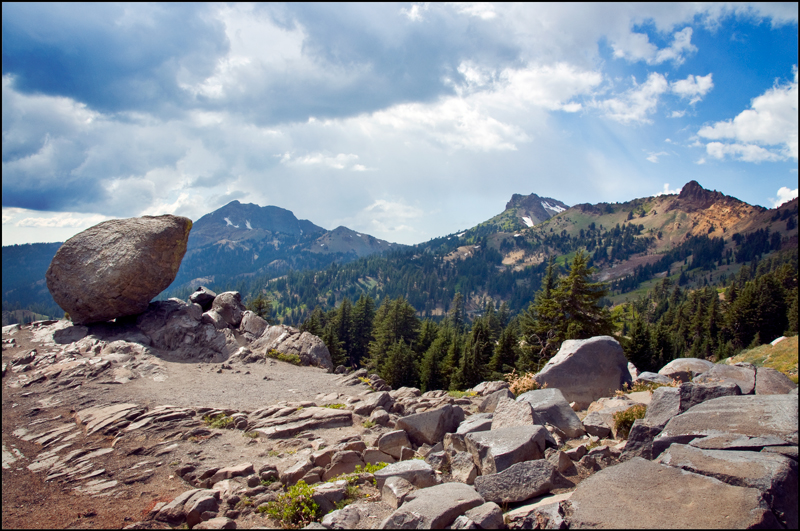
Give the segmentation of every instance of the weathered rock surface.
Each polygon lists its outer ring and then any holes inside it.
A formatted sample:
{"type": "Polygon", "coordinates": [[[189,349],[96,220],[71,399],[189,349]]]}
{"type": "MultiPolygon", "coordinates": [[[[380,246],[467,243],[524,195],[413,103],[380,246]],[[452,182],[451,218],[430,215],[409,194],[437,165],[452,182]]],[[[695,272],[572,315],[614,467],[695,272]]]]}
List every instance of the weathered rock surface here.
{"type": "Polygon", "coordinates": [[[717,480],[636,457],[625,463],[602,470],[580,483],[569,500],[573,510],[570,520],[570,528],[594,527],[613,528],[713,528],[721,527],[746,529],[775,527],[780,525],[757,489],[727,485],[717,480]],[[698,500],[710,500],[699,504],[698,500]]]}
{"type": "Polygon", "coordinates": [[[706,401],[671,419],[660,434],[653,441],[653,457],[657,456],[673,443],[687,444],[694,439],[727,433],[756,437],[773,436],[784,440],[794,445],[798,443],[798,417],[797,398],[790,395],[748,395],[721,397],[706,401]]]}
{"type": "Polygon", "coordinates": [[[576,438],[584,435],[584,429],[579,418],[572,409],[560,389],[538,389],[521,394],[516,400],[520,402],[524,401],[530,404],[533,410],[536,423],[541,425],[548,424],[558,429],[568,438],[576,438]]]}
{"type": "Polygon", "coordinates": [[[482,475],[493,474],[502,471],[517,463],[543,458],[549,435],[544,427],[536,425],[507,428],[482,432],[471,433],[465,436],[466,447],[473,457],[474,462],[480,467],[482,475]]]}
{"type": "Polygon", "coordinates": [[[199,304],[204,312],[211,310],[211,306],[217,294],[204,286],[199,286],[189,297],[189,302],[199,304]]]}
{"type": "Polygon", "coordinates": [[[56,303],[70,314],[72,322],[78,325],[108,320],[144,312],[152,298],[168,287],[174,280],[185,252],[192,223],[188,218],[166,215],[105,221],[70,238],[59,248],[46,273],[47,286],[56,303]]]}
{"type": "Polygon", "coordinates": [[[793,390],[797,389],[797,385],[787,376],[781,372],[771,368],[765,367],[758,367],[756,370],[755,394],[759,395],[780,394],[787,394],[793,390]]]}
{"type": "Polygon", "coordinates": [[[514,400],[514,396],[508,389],[504,388],[487,395],[485,397],[478,407],[478,411],[482,413],[493,413],[500,399],[503,398],[514,400]]]}
{"type": "Polygon", "coordinates": [[[468,417],[461,423],[456,431],[457,434],[466,435],[466,434],[481,431],[487,431],[491,429],[493,421],[493,413],[478,413],[468,417]]]}
{"type": "Polygon", "coordinates": [[[755,377],[756,371],[755,367],[749,364],[739,364],[733,365],[715,364],[712,368],[702,374],[695,377],[692,381],[700,384],[710,382],[731,382],[738,385],[743,395],[753,394],[755,389],[755,377]]]}
{"type": "Polygon", "coordinates": [[[476,478],[474,485],[478,493],[486,500],[500,504],[520,502],[530,498],[548,493],[554,488],[554,481],[557,473],[555,468],[548,460],[540,459],[515,464],[495,474],[483,475],[476,478]]]}
{"type": "Polygon", "coordinates": [[[741,451],[705,450],[678,444],[673,444],[660,456],[656,462],[718,479],[723,482],[731,485],[758,489],[765,497],[777,519],[789,529],[796,529],[798,525],[797,503],[798,497],[798,477],[797,462],[787,457],[776,454],[741,451]]]}
{"type": "Polygon", "coordinates": [[[419,489],[432,486],[438,483],[435,471],[429,464],[421,460],[412,459],[391,464],[375,472],[374,475],[379,491],[383,486],[384,482],[391,477],[401,477],[419,489]]]}
{"type": "Polygon", "coordinates": [[[484,504],[484,499],[470,486],[460,483],[446,483],[417,491],[416,496],[412,501],[406,503],[384,520],[380,525],[380,529],[441,529],[449,525],[460,515],[471,509],[484,504]]]}
{"type": "Polygon", "coordinates": [[[534,378],[539,385],[559,389],[568,402],[575,402],[580,408],[586,408],[592,402],[601,397],[613,395],[614,391],[622,388],[623,384],[630,384],[631,378],[622,348],[616,340],[609,336],[599,336],[584,340],[570,340],[564,341],[559,351],[534,378]]]}
{"type": "Polygon", "coordinates": [[[533,426],[535,422],[533,410],[528,402],[519,402],[505,398],[501,398],[498,402],[492,418],[491,429],[495,430],[520,426],[533,426]]]}
{"type": "Polygon", "coordinates": [[[645,416],[645,422],[652,426],[663,427],[675,416],[688,410],[692,407],[708,400],[725,396],[736,396],[741,394],[741,388],[734,382],[718,382],[700,383],[684,382],[678,387],[661,387],[653,391],[652,399],[645,416]]]}
{"type": "Polygon", "coordinates": [[[464,419],[464,411],[458,406],[446,405],[440,408],[400,418],[395,425],[397,429],[405,430],[412,443],[419,445],[425,444],[433,445],[442,440],[445,434],[455,432],[460,424],[464,419]]]}

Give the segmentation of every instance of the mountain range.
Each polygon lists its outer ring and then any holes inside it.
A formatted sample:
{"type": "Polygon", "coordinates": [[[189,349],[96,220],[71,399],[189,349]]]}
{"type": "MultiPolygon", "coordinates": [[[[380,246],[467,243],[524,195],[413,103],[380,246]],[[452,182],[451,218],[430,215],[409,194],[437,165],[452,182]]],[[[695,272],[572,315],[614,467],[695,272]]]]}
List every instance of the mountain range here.
{"type": "MultiPolygon", "coordinates": [[[[746,235],[767,234],[771,239],[762,252],[797,246],[797,198],[773,210],[751,205],[717,191],[707,190],[693,180],[678,193],[641,198],[622,203],[579,204],[571,207],[555,198],[514,194],[500,214],[461,233],[444,236],[413,246],[403,246],[343,227],[328,231],[307,220],[298,220],[291,211],[278,207],[232,202],[196,220],[190,234],[188,248],[177,277],[164,296],[182,295],[202,283],[218,290],[269,291],[274,299],[290,301],[289,294],[263,287],[290,272],[326,270],[334,264],[349,268],[350,284],[325,286],[315,280],[317,294],[302,304],[305,313],[316,304],[336,304],[345,296],[357,297],[358,292],[389,295],[393,293],[416,299],[418,311],[435,315],[446,310],[446,300],[456,291],[464,291],[477,307],[482,296],[512,301],[517,309],[525,306],[538,286],[534,275],[525,273],[530,267],[541,269],[548,256],[555,255],[561,265],[580,247],[589,251],[600,280],[616,282],[638,275],[636,286],[654,276],[670,274],[670,270],[641,273],[643,267],[661,265],[666,254],[693,244],[698,237],[723,241],[722,252],[729,256],[744,245],[746,235]],[[375,266],[398,271],[388,279],[373,272],[375,266]],[[399,287],[388,285],[410,275],[415,285],[399,287]],[[371,259],[392,250],[392,254],[379,263],[371,259]],[[431,277],[434,265],[441,270],[431,277]]],[[[60,243],[3,246],[3,310],[25,309],[48,315],[59,315],[44,282],[44,274],[60,243]]],[[[715,272],[721,276],[731,267],[726,265],[715,272]]]]}

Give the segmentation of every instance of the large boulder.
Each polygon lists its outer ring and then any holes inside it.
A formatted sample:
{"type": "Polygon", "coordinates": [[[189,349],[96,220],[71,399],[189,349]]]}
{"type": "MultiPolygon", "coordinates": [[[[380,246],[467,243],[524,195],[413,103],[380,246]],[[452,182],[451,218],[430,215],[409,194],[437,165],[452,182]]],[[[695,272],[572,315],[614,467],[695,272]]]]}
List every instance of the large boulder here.
{"type": "Polygon", "coordinates": [[[240,326],[246,308],[242,303],[240,293],[235,291],[221,293],[214,298],[210,311],[220,316],[225,325],[232,328],[236,328],[240,326]]]}
{"type": "Polygon", "coordinates": [[[653,457],[657,456],[673,443],[686,444],[695,439],[730,434],[735,434],[758,438],[775,437],[793,445],[798,444],[798,416],[797,397],[790,395],[746,395],[744,396],[727,396],[705,401],[674,417],[668,422],[663,430],[653,441],[653,457]]]}
{"type": "Polygon", "coordinates": [[[447,405],[433,410],[415,414],[400,418],[396,423],[396,428],[405,430],[411,442],[419,446],[427,444],[432,446],[441,441],[446,433],[455,433],[459,425],[464,419],[464,413],[460,406],[447,405]]]}
{"type": "Polygon", "coordinates": [[[417,488],[425,488],[435,485],[439,482],[435,472],[431,465],[422,460],[412,459],[391,464],[374,473],[374,477],[378,490],[382,488],[385,481],[392,477],[401,477],[417,488]]]}
{"type": "Polygon", "coordinates": [[[144,312],[153,298],[169,286],[175,278],[185,252],[192,223],[188,218],[169,215],[111,220],[96,225],[70,238],[59,248],[46,273],[47,286],[56,303],[69,314],[74,324],[83,324],[104,321],[144,312]]]}
{"type": "Polygon", "coordinates": [[[334,368],[329,350],[321,339],[308,332],[302,332],[298,329],[285,325],[277,325],[266,328],[260,337],[251,344],[251,348],[254,352],[258,350],[267,353],[272,350],[285,354],[294,354],[300,357],[301,362],[305,365],[315,365],[327,369],[331,373],[334,368]]]}
{"type": "Polygon", "coordinates": [[[567,438],[575,438],[584,435],[584,430],[580,420],[559,389],[542,389],[525,392],[515,399],[519,402],[526,402],[530,404],[533,410],[536,424],[549,424],[561,431],[567,438]]]}
{"type": "Polygon", "coordinates": [[[615,339],[609,336],[599,336],[584,340],[570,340],[564,341],[559,351],[534,378],[539,385],[559,389],[568,402],[574,402],[582,409],[598,398],[611,395],[626,384],[630,384],[631,379],[622,347],[615,339]]]}
{"type": "Polygon", "coordinates": [[[519,426],[531,426],[536,424],[533,411],[529,403],[524,401],[519,402],[506,398],[501,398],[498,402],[492,418],[491,429],[495,430],[519,426]]]}
{"type": "Polygon", "coordinates": [[[580,483],[569,499],[573,511],[570,517],[570,528],[629,528],[652,529],[665,527],[683,529],[721,528],[738,529],[763,528],[777,528],[779,524],[758,489],[730,485],[708,477],[635,457],[628,462],[603,469],[580,483]]]}
{"type": "Polygon", "coordinates": [[[413,500],[404,504],[381,523],[380,529],[442,529],[449,525],[460,515],[473,508],[483,505],[486,501],[470,486],[456,482],[451,482],[419,490],[413,500]]]}
{"type": "Polygon", "coordinates": [[[645,423],[662,428],[675,416],[688,410],[692,407],[708,400],[725,396],[736,396],[741,394],[741,388],[734,382],[718,382],[700,383],[684,382],[678,387],[660,387],[653,391],[652,399],[645,416],[645,423]]]}
{"type": "Polygon", "coordinates": [[[786,375],[774,369],[766,367],[758,367],[756,373],[755,394],[761,395],[776,394],[787,394],[793,390],[797,389],[797,385],[786,375]]]}
{"type": "Polygon", "coordinates": [[[739,364],[733,365],[717,364],[704,373],[693,378],[692,382],[697,383],[720,382],[731,382],[738,385],[743,395],[753,394],[755,390],[756,378],[756,368],[750,364],[739,364]]]}
{"type": "Polygon", "coordinates": [[[658,458],[656,462],[718,479],[731,485],[747,487],[758,489],[764,496],[779,521],[788,529],[798,529],[798,470],[797,461],[779,454],[747,451],[707,450],[685,445],[673,444],[658,458]]]}

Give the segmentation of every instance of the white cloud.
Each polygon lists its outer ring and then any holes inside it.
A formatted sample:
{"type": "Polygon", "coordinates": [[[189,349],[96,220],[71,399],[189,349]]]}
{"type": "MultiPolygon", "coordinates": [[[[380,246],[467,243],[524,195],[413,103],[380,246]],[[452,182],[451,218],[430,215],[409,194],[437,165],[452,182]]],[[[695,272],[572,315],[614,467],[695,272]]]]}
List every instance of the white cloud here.
{"type": "Polygon", "coordinates": [[[683,111],[674,111],[668,116],[671,118],[679,118],[683,117],[686,113],[686,110],[681,110],[683,111]]]}
{"type": "Polygon", "coordinates": [[[359,158],[358,155],[340,153],[334,156],[326,155],[322,153],[313,153],[298,158],[294,158],[291,153],[286,152],[282,157],[280,161],[284,164],[303,165],[320,165],[335,169],[344,169],[348,167],[357,171],[362,171],[366,169],[363,165],[352,165],[359,158]],[[361,168],[356,168],[358,166],[361,168]]]}
{"type": "Polygon", "coordinates": [[[693,105],[701,100],[713,87],[712,74],[710,73],[705,76],[695,76],[690,74],[686,79],[677,81],[670,84],[671,91],[679,96],[683,99],[690,99],[690,104],[693,105]]]}
{"type": "Polygon", "coordinates": [[[497,15],[494,5],[488,2],[467,2],[463,3],[454,3],[452,4],[458,12],[471,16],[480,18],[484,20],[489,20],[495,18],[497,15]]]}
{"type": "Polygon", "coordinates": [[[727,154],[739,160],[754,162],[798,159],[798,90],[797,65],[793,69],[794,78],[791,82],[776,85],[751,101],[751,108],[742,112],[732,120],[721,121],[709,126],[702,127],[698,132],[699,136],[712,140],[732,139],[733,143],[710,142],[707,146],[708,154],[722,160],[727,154]],[[760,146],[769,146],[768,150],[760,146]]]}
{"type": "Polygon", "coordinates": [[[680,189],[671,190],[669,187],[669,183],[664,183],[663,188],[664,189],[660,192],[655,194],[655,196],[680,194],[680,189]]]}
{"type": "Polygon", "coordinates": [[[648,157],[645,159],[653,163],[658,163],[658,158],[661,156],[669,155],[669,153],[665,152],[661,151],[663,152],[650,152],[648,157]]]}
{"type": "Polygon", "coordinates": [[[68,212],[66,213],[54,213],[46,216],[32,217],[26,217],[15,222],[14,225],[18,227],[41,228],[79,228],[84,229],[113,218],[97,214],[81,214],[68,212]]]}
{"type": "Polygon", "coordinates": [[[786,202],[798,197],[798,188],[793,189],[793,190],[787,187],[781,187],[777,192],[777,198],[770,198],[770,200],[773,204],[773,207],[776,208],[780,206],[786,202]]]}
{"type": "Polygon", "coordinates": [[[682,64],[685,60],[685,55],[696,52],[698,48],[691,44],[692,28],[688,27],[673,34],[673,40],[669,47],[659,49],[649,41],[649,37],[645,34],[632,32],[622,35],[612,43],[615,57],[622,58],[632,62],[643,61],[653,66],[670,60],[676,65],[682,64]]]}
{"type": "Polygon", "coordinates": [[[415,3],[408,9],[403,8],[399,11],[413,21],[417,21],[422,20],[422,12],[427,11],[429,7],[429,3],[415,3]]]}
{"type": "Polygon", "coordinates": [[[648,116],[656,110],[660,96],[669,90],[669,85],[665,77],[661,74],[652,71],[646,81],[639,86],[633,78],[634,86],[618,97],[607,99],[595,104],[604,111],[606,116],[622,123],[638,122],[643,123],[652,123],[648,116]]]}

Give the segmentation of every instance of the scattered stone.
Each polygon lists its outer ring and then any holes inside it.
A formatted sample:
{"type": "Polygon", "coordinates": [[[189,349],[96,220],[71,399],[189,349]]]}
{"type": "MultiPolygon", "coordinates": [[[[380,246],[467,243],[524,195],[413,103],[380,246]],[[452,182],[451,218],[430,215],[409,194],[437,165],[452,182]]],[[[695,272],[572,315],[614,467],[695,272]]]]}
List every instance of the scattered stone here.
{"type": "Polygon", "coordinates": [[[695,383],[718,382],[732,382],[739,386],[742,395],[754,394],[756,373],[755,367],[750,364],[739,364],[735,365],[715,364],[712,368],[691,380],[695,383]]]}
{"type": "Polygon", "coordinates": [[[565,516],[565,512],[562,507],[563,502],[567,501],[571,496],[572,492],[562,494],[546,495],[538,499],[534,503],[511,510],[504,515],[504,519],[509,529],[564,529],[568,528],[565,516]]]}
{"type": "Polygon", "coordinates": [[[587,434],[594,436],[604,438],[611,434],[611,429],[600,415],[598,412],[592,412],[583,419],[583,425],[587,434]]]}
{"type": "Polygon", "coordinates": [[[210,530],[217,529],[236,529],[237,527],[236,522],[230,518],[224,517],[216,517],[208,520],[195,525],[192,529],[206,529],[210,530]]]}
{"type": "Polygon", "coordinates": [[[478,411],[482,413],[493,413],[500,399],[503,398],[514,400],[514,395],[508,389],[504,388],[487,395],[481,402],[478,407],[478,411]]]}
{"type": "Polygon", "coordinates": [[[395,458],[392,456],[381,451],[376,447],[369,447],[363,452],[362,457],[366,464],[375,464],[383,462],[390,464],[395,462],[395,458]]]}
{"type": "Polygon", "coordinates": [[[339,451],[334,454],[330,464],[326,469],[322,479],[326,481],[341,474],[348,474],[354,472],[357,466],[364,468],[365,464],[359,452],[347,450],[349,451],[339,451]]]}
{"type": "Polygon", "coordinates": [[[391,464],[373,473],[377,488],[381,490],[386,480],[391,477],[401,477],[403,478],[418,488],[426,488],[437,484],[438,480],[435,472],[429,464],[421,460],[412,459],[391,464]]]}
{"type": "Polygon", "coordinates": [[[505,527],[502,509],[495,502],[488,502],[465,512],[465,516],[477,525],[479,529],[502,529],[505,527]]]}
{"type": "Polygon", "coordinates": [[[585,432],[580,420],[571,407],[560,390],[555,389],[542,389],[526,392],[517,397],[517,402],[526,402],[530,404],[533,410],[536,424],[549,424],[561,431],[568,438],[576,438],[582,436],[585,432]]]}
{"type": "Polygon", "coordinates": [[[455,480],[472,486],[480,471],[474,462],[471,454],[467,452],[457,452],[450,457],[450,471],[451,477],[455,480]]]}
{"type": "Polygon", "coordinates": [[[470,509],[484,504],[485,500],[471,487],[462,483],[446,483],[417,491],[417,495],[413,500],[406,503],[394,512],[380,524],[380,529],[441,529],[449,525],[460,515],[470,509]]]}
{"type": "MultiPolygon", "coordinates": [[[[456,431],[457,434],[464,435],[475,432],[482,431],[487,431],[491,429],[493,418],[493,413],[478,413],[465,418],[459,425],[456,431]]],[[[494,394],[486,398],[491,398],[494,394]]]]}
{"type": "Polygon", "coordinates": [[[781,372],[771,368],[765,367],[758,367],[756,370],[755,394],[759,395],[780,394],[787,394],[794,389],[797,389],[797,385],[787,376],[781,372]]]}
{"type": "MultiPolygon", "coordinates": [[[[298,329],[284,325],[271,326],[256,340],[251,345],[251,350],[256,351],[268,352],[272,350],[285,354],[294,354],[299,356],[303,365],[315,365],[326,369],[332,372],[334,368],[329,351],[321,339],[307,332],[302,332],[298,329]]],[[[356,375],[357,371],[346,377],[352,377],[356,384],[361,383],[356,375]]]]}
{"type": "Polygon", "coordinates": [[[560,473],[562,473],[569,469],[573,466],[573,461],[566,452],[559,450],[551,453],[547,458],[547,459],[556,469],[560,473]]]}
{"type": "Polygon", "coordinates": [[[587,407],[593,401],[601,397],[610,395],[632,381],[630,375],[622,348],[616,340],[609,336],[599,336],[584,340],[565,340],[559,351],[533,379],[540,385],[561,390],[566,401],[578,403],[582,408],[587,407]]]}
{"type": "Polygon", "coordinates": [[[445,433],[451,433],[456,431],[459,425],[464,419],[464,411],[458,406],[446,405],[436,409],[403,417],[396,422],[396,428],[405,430],[412,443],[419,445],[426,444],[433,445],[442,440],[445,433]]]}
{"type": "Polygon", "coordinates": [[[646,371],[641,373],[635,378],[633,380],[632,384],[635,385],[638,383],[654,383],[668,385],[672,383],[672,379],[668,377],[661,374],[646,371]]]}
{"type": "Polygon", "coordinates": [[[466,447],[481,470],[482,475],[495,474],[517,463],[542,458],[548,436],[547,430],[541,426],[532,425],[500,429],[483,432],[472,433],[465,436],[466,447]]]}
{"type": "Polygon", "coordinates": [[[381,501],[386,503],[394,509],[399,508],[404,502],[407,495],[412,492],[415,488],[411,483],[404,478],[399,476],[391,476],[385,480],[384,484],[381,490],[381,501]]]}
{"type": "Polygon", "coordinates": [[[483,475],[477,477],[474,484],[477,491],[485,500],[497,503],[515,503],[550,492],[554,487],[554,481],[557,473],[555,468],[548,460],[541,459],[517,463],[495,474],[483,475]]]}
{"type": "Polygon", "coordinates": [[[391,456],[396,459],[401,459],[402,452],[402,448],[411,446],[408,436],[405,430],[399,429],[382,434],[377,442],[378,449],[382,452],[391,456]]]}
{"type": "Polygon", "coordinates": [[[504,381],[485,381],[475,386],[472,390],[476,395],[481,396],[488,396],[497,392],[503,389],[507,389],[511,386],[508,382],[504,381]]]}
{"type": "Polygon", "coordinates": [[[110,320],[119,317],[138,314],[147,310],[150,300],[169,286],[175,278],[185,252],[192,223],[188,218],[165,215],[104,221],[66,240],[56,253],[46,273],[47,286],[56,303],[70,314],[71,321],[77,325],[110,320]]]}

